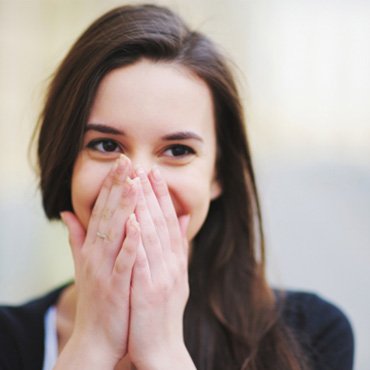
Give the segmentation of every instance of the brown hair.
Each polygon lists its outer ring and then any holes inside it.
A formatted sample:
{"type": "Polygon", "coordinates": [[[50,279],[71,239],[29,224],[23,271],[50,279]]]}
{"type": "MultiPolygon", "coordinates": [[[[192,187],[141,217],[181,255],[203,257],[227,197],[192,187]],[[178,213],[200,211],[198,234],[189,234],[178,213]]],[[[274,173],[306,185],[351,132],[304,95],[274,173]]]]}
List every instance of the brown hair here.
{"type": "Polygon", "coordinates": [[[59,218],[59,211],[72,210],[71,197],[71,176],[74,163],[81,146],[85,126],[97,88],[101,80],[110,70],[134,63],[141,58],[147,58],[153,61],[169,61],[183,65],[207,83],[212,94],[216,120],[217,152],[217,176],[223,190],[221,196],[212,202],[206,221],[194,240],[192,259],[189,267],[190,295],[184,318],[186,344],[198,369],[302,370],[307,368],[300,359],[299,345],[283,322],[274,294],[266,284],[264,268],[265,261],[261,217],[251,159],[247,141],[240,99],[232,75],[225,59],[210,40],[200,33],[191,31],[179,17],[166,8],[150,5],[118,7],[96,20],[75,43],[57,71],[50,85],[45,106],[40,119],[38,143],[38,156],[40,171],[40,183],[46,215],[51,219],[59,218]]]}

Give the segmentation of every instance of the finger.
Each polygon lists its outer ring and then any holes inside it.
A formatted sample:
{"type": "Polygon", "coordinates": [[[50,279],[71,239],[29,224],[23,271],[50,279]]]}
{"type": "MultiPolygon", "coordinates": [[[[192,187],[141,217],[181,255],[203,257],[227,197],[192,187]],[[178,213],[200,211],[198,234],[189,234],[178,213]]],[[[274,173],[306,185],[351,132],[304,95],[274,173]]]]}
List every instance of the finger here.
{"type": "Polygon", "coordinates": [[[60,213],[61,218],[68,230],[69,236],[69,241],[74,259],[76,259],[84,242],[85,238],[85,232],[84,228],[78,219],[73,213],[68,211],[65,211],[60,213]]]}
{"type": "Polygon", "coordinates": [[[87,244],[91,244],[95,241],[101,216],[113,184],[114,180],[115,172],[119,164],[120,158],[116,160],[116,161],[106,177],[103,182],[97,198],[90,216],[89,223],[87,230],[86,239],[87,244]]]}
{"type": "Polygon", "coordinates": [[[132,290],[139,292],[135,296],[140,298],[141,293],[140,291],[143,286],[148,286],[151,282],[151,274],[146,252],[142,242],[140,242],[137,249],[136,253],[136,257],[133,270],[132,279],[132,290]]]}
{"type": "Polygon", "coordinates": [[[124,185],[124,189],[121,194],[121,197],[116,205],[117,208],[110,222],[103,231],[103,235],[107,235],[107,239],[100,242],[104,244],[100,250],[103,251],[105,260],[110,269],[114,268],[114,265],[117,257],[121,250],[122,244],[127,236],[126,233],[127,227],[124,226],[128,223],[129,216],[134,213],[137,202],[138,186],[139,178],[132,180],[128,178],[124,185]]]}
{"type": "Polygon", "coordinates": [[[129,293],[131,281],[133,267],[135,263],[137,252],[139,246],[140,240],[140,230],[139,225],[133,212],[130,217],[126,223],[126,236],[119,253],[115,261],[113,272],[113,284],[118,285],[121,292],[126,292],[129,297],[129,293]]]}
{"type": "MultiPolygon", "coordinates": [[[[122,200],[128,197],[130,199],[129,195],[131,191],[131,184],[126,181],[131,170],[131,162],[125,155],[121,155],[114,168],[111,178],[111,186],[109,192],[105,198],[105,202],[98,211],[95,238],[94,242],[101,242],[99,235],[107,235],[108,239],[111,237],[109,230],[111,226],[111,221],[122,200]]],[[[125,219],[120,228],[120,233],[122,234],[126,220],[125,219]]],[[[118,243],[121,244],[122,240],[119,240],[118,243]]],[[[128,214],[132,213],[132,209],[128,214]]]]}
{"type": "Polygon", "coordinates": [[[122,178],[113,185],[111,192],[106,203],[106,209],[113,209],[113,214],[110,218],[102,217],[99,227],[94,245],[97,258],[100,262],[100,268],[110,274],[114,268],[115,263],[125,237],[125,225],[129,217],[134,211],[136,206],[138,189],[138,178],[133,180],[128,178],[122,183],[122,178]],[[114,187],[120,188],[113,192],[113,187],[114,187]]]}
{"type": "Polygon", "coordinates": [[[180,227],[176,212],[166,183],[160,173],[158,168],[154,167],[149,175],[149,179],[152,185],[153,189],[166,222],[170,240],[171,250],[176,253],[183,252],[183,248],[178,247],[183,245],[182,240],[180,227]]]}
{"type": "Polygon", "coordinates": [[[158,237],[163,251],[167,251],[170,250],[170,244],[169,233],[167,227],[166,221],[163,214],[162,210],[159,204],[148,177],[142,168],[138,167],[136,169],[136,174],[139,176],[142,187],[143,192],[147,206],[157,232],[158,237]]]}
{"type": "Polygon", "coordinates": [[[143,193],[141,181],[138,184],[138,194],[137,205],[135,210],[135,214],[139,223],[141,232],[141,238],[142,242],[148,262],[152,279],[155,280],[164,270],[164,264],[161,245],[160,240],[158,236],[150,213],[147,206],[145,198],[143,193]]]}

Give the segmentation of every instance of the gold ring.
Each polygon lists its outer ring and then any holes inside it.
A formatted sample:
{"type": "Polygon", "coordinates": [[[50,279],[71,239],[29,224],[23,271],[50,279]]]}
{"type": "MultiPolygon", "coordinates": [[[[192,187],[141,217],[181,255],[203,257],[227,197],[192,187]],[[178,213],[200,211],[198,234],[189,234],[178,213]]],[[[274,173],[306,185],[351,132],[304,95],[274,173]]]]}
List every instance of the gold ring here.
{"type": "Polygon", "coordinates": [[[109,238],[108,234],[97,231],[96,236],[97,234],[97,237],[105,241],[106,240],[110,239],[109,238]]]}

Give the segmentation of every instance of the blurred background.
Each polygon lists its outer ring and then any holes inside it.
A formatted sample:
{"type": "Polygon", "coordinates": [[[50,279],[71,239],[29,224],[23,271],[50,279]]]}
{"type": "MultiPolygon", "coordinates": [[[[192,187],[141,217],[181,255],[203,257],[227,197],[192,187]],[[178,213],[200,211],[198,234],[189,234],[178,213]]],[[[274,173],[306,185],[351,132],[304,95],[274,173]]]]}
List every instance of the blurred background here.
{"type": "MultiPolygon", "coordinates": [[[[349,317],[354,327],[357,345],[356,370],[364,370],[370,367],[370,319],[370,1],[362,0],[169,0],[153,2],[170,6],[184,17],[192,27],[206,33],[218,42],[236,64],[236,73],[245,103],[248,127],[262,203],[268,249],[268,272],[271,284],[317,292],[341,307],[349,317]]],[[[72,43],[88,24],[103,12],[124,2],[109,0],[0,0],[0,244],[0,303],[19,303],[71,279],[73,270],[65,229],[60,224],[47,222],[43,214],[35,175],[28,154],[29,142],[50,76],[72,43]]]]}

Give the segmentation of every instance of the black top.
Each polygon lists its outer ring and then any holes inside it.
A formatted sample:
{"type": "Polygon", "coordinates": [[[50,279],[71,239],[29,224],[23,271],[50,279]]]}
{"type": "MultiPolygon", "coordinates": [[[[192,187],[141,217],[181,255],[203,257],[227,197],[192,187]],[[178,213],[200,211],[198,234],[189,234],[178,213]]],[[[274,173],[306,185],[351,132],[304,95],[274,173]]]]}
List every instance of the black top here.
{"type": "MultiPolygon", "coordinates": [[[[298,292],[287,292],[286,299],[279,302],[284,302],[282,313],[284,320],[295,333],[302,343],[304,348],[311,356],[314,366],[313,370],[351,370],[353,365],[354,343],[352,330],[349,322],[345,315],[336,307],[314,294],[298,292]]],[[[44,351],[44,320],[47,309],[56,303],[64,286],[42,297],[20,306],[0,306],[0,370],[41,370],[43,365],[44,351]]]]}

